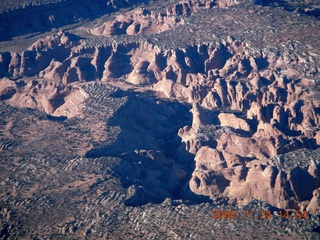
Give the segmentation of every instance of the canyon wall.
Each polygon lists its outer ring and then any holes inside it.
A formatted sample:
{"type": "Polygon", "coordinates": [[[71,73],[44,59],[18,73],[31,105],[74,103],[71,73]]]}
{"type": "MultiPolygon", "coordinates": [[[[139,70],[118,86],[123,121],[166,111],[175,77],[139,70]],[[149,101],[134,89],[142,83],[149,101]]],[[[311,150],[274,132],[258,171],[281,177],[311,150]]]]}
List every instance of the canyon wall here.
{"type": "MultiPolygon", "coordinates": [[[[92,45],[75,35],[61,31],[58,33],[39,40],[22,53],[10,52],[0,52],[0,100],[4,103],[19,107],[39,109],[51,115],[72,117],[80,115],[83,110],[81,105],[89,95],[81,87],[94,81],[122,86],[144,92],[149,91],[156,95],[191,106],[192,124],[181,127],[177,133],[181,140],[180,152],[186,151],[194,155],[195,167],[187,187],[183,190],[182,195],[187,195],[191,192],[200,195],[208,196],[212,199],[227,198],[240,204],[245,204],[254,199],[264,200],[280,208],[305,208],[311,213],[316,212],[319,199],[320,178],[319,173],[320,161],[306,156],[299,158],[287,155],[294,152],[299,155],[299,149],[317,149],[320,145],[320,115],[319,70],[312,57],[307,58],[296,51],[302,43],[292,42],[274,49],[267,48],[259,49],[252,46],[246,41],[237,40],[231,37],[210,43],[195,43],[186,47],[168,48],[146,41],[116,42],[92,45]]],[[[169,7],[167,16],[153,14],[142,9],[132,15],[122,15],[114,21],[89,31],[96,35],[143,35],[143,19],[148,18],[145,30],[147,34],[154,34],[155,29],[166,31],[180,24],[176,15],[182,16],[192,14],[196,6],[211,7],[212,1],[194,1],[186,5],[180,4],[169,7]],[[174,24],[163,29],[155,27],[172,20],[174,24]]],[[[156,159],[152,152],[136,149],[138,154],[156,159]]],[[[218,2],[224,8],[236,3],[232,1],[218,2]]]]}

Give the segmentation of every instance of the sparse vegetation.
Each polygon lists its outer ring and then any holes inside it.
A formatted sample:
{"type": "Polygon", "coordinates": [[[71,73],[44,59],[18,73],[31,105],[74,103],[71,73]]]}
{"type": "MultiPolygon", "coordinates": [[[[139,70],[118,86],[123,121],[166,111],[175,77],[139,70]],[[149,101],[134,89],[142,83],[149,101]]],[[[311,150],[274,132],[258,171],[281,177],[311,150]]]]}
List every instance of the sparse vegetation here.
{"type": "MultiPolygon", "coordinates": [[[[0,12],[6,9],[25,11],[19,6],[43,6],[47,4],[65,3],[67,13],[53,32],[58,31],[60,26],[79,37],[78,46],[70,44],[70,49],[57,65],[45,66],[38,71],[61,66],[54,76],[62,76],[71,68],[84,78],[70,84],[84,91],[88,96],[80,105],[83,114],[72,118],[51,116],[37,110],[10,107],[6,98],[0,100],[0,238],[7,239],[209,239],[292,239],[317,239],[320,225],[319,215],[308,215],[306,220],[294,218],[294,211],[288,210],[292,216],[289,220],[279,217],[279,209],[264,202],[255,200],[244,206],[237,206],[238,199],[229,200],[226,195],[215,198],[194,194],[190,188],[189,181],[198,170],[202,176],[209,177],[220,170],[207,171],[212,163],[204,155],[203,169],[195,169],[195,156],[186,150],[186,144],[213,148],[224,132],[237,139],[236,148],[240,152],[233,155],[232,148],[216,151],[221,157],[223,172],[231,178],[240,178],[248,161],[260,161],[252,154],[256,149],[249,148],[241,155],[244,140],[257,133],[252,145],[263,153],[268,151],[253,143],[260,141],[256,125],[261,124],[262,140],[271,145],[286,146],[280,151],[276,150],[274,155],[248,167],[252,170],[260,168],[261,176],[279,174],[281,194],[289,197],[283,201],[294,202],[297,193],[281,185],[291,185],[289,181],[281,182],[281,174],[290,176],[292,169],[302,169],[308,177],[318,174],[317,164],[320,159],[320,149],[315,136],[320,126],[313,126],[319,110],[320,88],[319,71],[320,21],[313,17],[299,15],[312,1],[305,1],[302,9],[289,13],[283,7],[265,7],[260,5],[269,1],[255,1],[258,5],[239,0],[241,4],[228,8],[202,8],[190,15],[181,17],[185,23],[169,30],[145,36],[123,34],[106,38],[93,36],[86,30],[115,17],[118,13],[100,17],[103,11],[95,11],[91,2],[98,2],[105,5],[111,1],[47,0],[39,1],[17,0],[0,2],[0,12]],[[151,67],[157,72],[165,71],[171,59],[181,57],[182,61],[174,61],[169,67],[176,66],[185,78],[186,73],[194,74],[187,84],[184,78],[175,86],[190,94],[186,98],[174,96],[172,87],[167,97],[160,91],[153,90],[152,85],[136,85],[125,82],[134,67],[135,61],[139,62],[144,54],[134,55],[134,51],[150,51],[150,56],[160,57],[159,66],[152,66],[156,60],[152,58],[140,63],[149,74],[151,67]],[[259,65],[252,75],[272,73],[264,79],[267,83],[263,86],[249,82],[255,77],[245,73],[241,76],[232,75],[228,80],[220,76],[221,86],[227,86],[232,90],[218,93],[214,86],[218,80],[217,75],[207,80],[206,64],[213,50],[227,46],[227,57],[213,69],[218,74],[228,59],[251,58],[259,65]],[[212,219],[212,210],[234,210],[240,213],[252,210],[255,214],[253,219],[212,219]],[[291,63],[282,68],[293,68],[299,75],[288,88],[291,79],[280,78],[282,66],[269,67],[272,57],[278,57],[275,65],[285,61],[291,63]],[[199,109],[204,111],[206,124],[199,124],[193,133],[190,99],[199,104],[199,109]],[[226,118],[226,124],[221,127],[218,116],[221,112],[235,114],[235,129],[228,124],[230,114],[226,118]],[[296,103],[291,106],[281,94],[290,87],[302,90],[289,92],[296,103]],[[310,124],[308,136],[302,133],[303,124],[303,110],[310,124]],[[300,97],[310,90],[312,102],[309,106],[304,104],[300,97]],[[259,219],[260,210],[273,212],[272,219],[259,219]],[[252,104],[264,102],[265,106],[252,110],[250,120],[246,119],[252,104]],[[106,65],[117,60],[120,66],[108,65],[112,77],[101,80],[108,70],[106,65]],[[271,132],[287,131],[291,134],[280,136],[278,143],[275,135],[268,138],[271,132]],[[225,154],[236,159],[228,167],[221,155],[225,154]],[[303,73],[313,84],[299,86],[303,73]],[[202,106],[204,98],[209,91],[216,93],[207,99],[207,109],[202,106]],[[242,120],[250,126],[244,130],[237,125],[242,120]],[[185,63],[192,61],[200,66],[192,68],[185,63]],[[236,85],[241,89],[240,98],[236,98],[236,85]],[[203,83],[196,83],[198,72],[202,77],[203,83]],[[77,25],[70,25],[69,18],[75,20],[77,25]],[[288,113],[292,107],[295,111],[294,117],[288,113]],[[272,96],[267,94],[272,86],[274,91],[272,96]],[[305,146],[313,150],[297,149],[305,146]],[[177,132],[185,128],[184,135],[177,132]],[[91,7],[82,9],[84,3],[91,7]],[[247,98],[247,91],[254,93],[247,98]],[[194,86],[196,91],[188,92],[194,86]],[[287,167],[289,172],[281,171],[287,167]]],[[[16,29],[9,34],[14,39],[0,43],[0,49],[8,53],[13,49],[18,52],[24,51],[37,36],[37,31],[50,31],[51,27],[40,22],[37,28],[18,29],[26,23],[17,22],[16,29]],[[20,36],[30,30],[30,35],[20,36]]],[[[155,1],[139,5],[139,1],[130,1],[126,7],[134,3],[149,10],[165,13],[167,4],[172,4],[181,0],[155,1]]],[[[0,63],[0,72],[11,64],[10,75],[14,72],[15,62],[31,60],[20,56],[0,63]]],[[[40,47],[40,51],[34,53],[34,65],[41,65],[40,56],[51,51],[40,47]]],[[[281,3],[294,10],[298,1],[271,1],[281,3]]],[[[252,197],[255,190],[249,186],[241,198],[252,197]]],[[[34,93],[50,82],[34,82],[34,93]]],[[[178,80],[159,73],[160,77],[166,78],[176,84],[178,80]]],[[[308,199],[294,208],[304,208],[310,199],[309,193],[308,199]]],[[[62,101],[76,105],[65,94],[62,101]]],[[[216,180],[205,178],[211,188],[216,180]]],[[[30,70],[25,61],[20,69],[30,70]]],[[[28,85],[29,81],[20,80],[22,86],[28,85]]],[[[246,178],[233,185],[246,183],[246,178]]],[[[28,96],[28,88],[20,91],[28,96]]],[[[297,187],[301,183],[307,186],[299,177],[297,187]]],[[[229,67],[243,71],[237,65],[229,67]]],[[[253,180],[253,185],[259,182],[261,178],[253,180]]],[[[48,100],[45,95],[38,102],[48,100]]],[[[319,181],[315,178],[313,188],[319,181]]],[[[129,8],[120,8],[125,12],[129,8]]]]}

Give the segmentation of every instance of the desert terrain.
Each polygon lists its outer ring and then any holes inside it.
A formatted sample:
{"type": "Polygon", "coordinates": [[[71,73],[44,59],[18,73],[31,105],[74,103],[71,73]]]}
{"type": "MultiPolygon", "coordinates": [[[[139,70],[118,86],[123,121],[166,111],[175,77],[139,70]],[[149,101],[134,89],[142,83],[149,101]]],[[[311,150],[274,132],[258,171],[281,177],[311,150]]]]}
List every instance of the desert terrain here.
{"type": "Polygon", "coordinates": [[[0,239],[227,239],[320,239],[320,1],[168,0],[164,1],[130,0],[44,0],[38,1],[17,0],[0,2],[0,239]]]}

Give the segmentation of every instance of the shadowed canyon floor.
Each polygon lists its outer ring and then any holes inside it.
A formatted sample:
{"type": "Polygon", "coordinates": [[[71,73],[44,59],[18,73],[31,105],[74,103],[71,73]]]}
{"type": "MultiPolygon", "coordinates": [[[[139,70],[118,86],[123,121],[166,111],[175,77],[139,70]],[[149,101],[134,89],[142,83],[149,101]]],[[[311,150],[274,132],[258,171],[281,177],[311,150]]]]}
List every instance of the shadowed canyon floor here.
{"type": "Polygon", "coordinates": [[[1,4],[0,25],[0,163],[0,239],[32,238],[82,239],[124,239],[128,238],[159,239],[224,239],[227,233],[231,239],[318,239],[320,230],[320,74],[319,9],[317,3],[293,1],[240,1],[208,0],[172,1],[84,1],[83,5],[67,0],[46,2],[17,1],[14,5],[1,4]],[[215,210],[236,211],[238,218],[214,217],[215,210]],[[21,13],[26,14],[26,21],[21,21],[21,13]],[[13,28],[8,22],[16,23],[13,28]]]}

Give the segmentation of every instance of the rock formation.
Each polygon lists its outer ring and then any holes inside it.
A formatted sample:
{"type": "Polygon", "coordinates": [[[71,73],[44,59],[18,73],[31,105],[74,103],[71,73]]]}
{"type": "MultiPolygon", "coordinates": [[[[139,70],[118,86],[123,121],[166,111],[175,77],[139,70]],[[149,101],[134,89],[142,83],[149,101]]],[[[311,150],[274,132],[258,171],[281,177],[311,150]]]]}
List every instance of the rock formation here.
{"type": "Polygon", "coordinates": [[[110,36],[124,34],[133,35],[138,34],[145,35],[157,33],[171,29],[178,25],[183,23],[183,21],[177,17],[171,16],[166,16],[154,12],[150,12],[145,9],[138,9],[131,12],[119,15],[114,21],[108,22],[97,28],[89,29],[89,32],[94,35],[101,36],[110,36]]]}
{"type": "MultiPolygon", "coordinates": [[[[121,125],[122,129],[112,144],[99,134],[102,144],[86,152],[86,157],[98,157],[108,155],[146,160],[151,168],[173,167],[169,174],[174,186],[156,183],[159,179],[150,177],[151,173],[164,174],[162,170],[136,171],[140,186],[130,180],[128,201],[133,205],[146,203],[148,197],[159,200],[154,192],[143,187],[155,184],[165,198],[172,196],[174,191],[181,190],[176,196],[186,196],[189,189],[195,194],[207,196],[213,200],[225,198],[242,205],[256,199],[267,202],[276,207],[300,209],[302,205],[308,202],[307,211],[314,214],[318,211],[319,197],[319,160],[304,156],[299,159],[288,157],[293,152],[297,154],[304,148],[314,150],[320,147],[319,56],[314,49],[310,50],[298,41],[288,41],[278,46],[258,48],[245,41],[229,36],[224,38],[210,37],[216,41],[195,41],[191,44],[172,48],[159,44],[158,38],[162,37],[183,27],[193,34],[192,24],[186,18],[195,15],[200,8],[204,11],[212,10],[216,3],[225,12],[229,6],[238,5],[237,1],[180,1],[167,8],[167,16],[144,9],[126,12],[100,26],[89,30],[90,34],[106,37],[81,38],[75,34],[79,29],[70,32],[62,31],[39,40],[22,52],[0,52],[0,99],[3,103],[16,107],[37,109],[53,116],[65,116],[69,118],[90,115],[83,106],[85,100],[90,98],[84,89],[92,82],[100,82],[131,91],[127,96],[121,92],[114,92],[115,98],[129,97],[133,94],[146,94],[158,99],[166,98],[189,106],[192,123],[174,129],[178,135],[181,145],[173,152],[167,144],[177,144],[176,138],[162,142],[161,138],[172,138],[164,135],[170,134],[163,130],[172,113],[179,115],[174,107],[159,107],[163,112],[161,117],[158,111],[147,109],[157,105],[132,101],[137,105],[122,105],[129,113],[120,112],[116,122],[97,123],[98,128],[106,129],[106,124],[121,125]],[[172,160],[179,162],[189,154],[194,157],[195,167],[189,176],[186,170],[172,160]],[[146,117],[148,110],[157,116],[156,120],[148,122],[146,117]],[[187,190],[181,186],[190,177],[187,190]],[[145,201],[139,202],[139,193],[145,201]],[[128,128],[128,122],[136,126],[128,128]],[[141,134],[144,130],[153,132],[141,134]]],[[[129,163],[122,170],[135,172],[134,168],[129,163]]],[[[103,94],[97,96],[97,105],[103,102],[103,94]]],[[[251,6],[252,14],[260,8],[251,6]]],[[[199,31],[205,38],[209,34],[199,31]]],[[[271,30],[276,33],[279,29],[271,30]]]]}
{"type": "Polygon", "coordinates": [[[87,94],[84,91],[77,87],[72,87],[49,81],[41,80],[40,81],[34,80],[26,82],[22,81],[16,82],[5,78],[0,81],[0,99],[6,103],[15,107],[22,108],[28,108],[35,109],[46,112],[47,114],[55,116],[65,116],[67,117],[80,116],[82,112],[81,109],[81,103],[87,98],[87,94]]]}
{"type": "Polygon", "coordinates": [[[182,1],[168,6],[167,10],[167,14],[169,15],[180,16],[178,15],[188,16],[195,12],[198,8],[203,7],[210,8],[214,6],[216,1],[212,0],[191,0],[187,1],[182,1]]]}
{"type": "Polygon", "coordinates": [[[313,196],[311,200],[310,199],[310,203],[307,208],[307,211],[312,214],[316,214],[320,212],[320,207],[319,209],[320,203],[320,189],[317,189],[313,191],[313,196]]]}
{"type": "Polygon", "coordinates": [[[178,16],[189,16],[194,13],[201,8],[212,8],[215,6],[222,8],[224,8],[238,4],[238,2],[233,0],[221,0],[217,1],[211,0],[189,0],[187,1],[183,1],[176,3],[170,4],[166,9],[166,14],[159,13],[155,12],[151,12],[145,9],[138,9],[127,12],[124,14],[120,14],[115,20],[107,22],[98,27],[93,28],[88,30],[88,32],[94,35],[99,36],[109,36],[126,34],[129,35],[136,35],[134,34],[144,35],[155,34],[172,29],[177,26],[184,23],[183,19],[178,16]]]}
{"type": "MultiPolygon", "coordinates": [[[[91,48],[86,47],[74,36],[61,32],[38,41],[22,54],[6,52],[1,54],[1,75],[8,77],[27,77],[36,76],[44,79],[39,81],[26,81],[26,85],[4,78],[1,83],[1,99],[7,103],[19,107],[27,107],[42,110],[52,115],[73,117],[78,111],[78,105],[87,97],[78,90],[67,85],[73,83],[91,81],[101,78],[106,83],[123,76],[125,82],[138,86],[146,87],[162,93],[167,97],[193,103],[192,113],[193,117],[192,126],[181,129],[179,133],[187,151],[195,155],[196,169],[190,182],[190,189],[198,194],[208,195],[212,198],[226,196],[242,204],[257,198],[282,208],[297,207],[302,200],[311,199],[310,191],[319,186],[315,183],[308,193],[284,194],[294,190],[281,183],[292,181],[290,170],[281,170],[280,166],[272,164],[266,160],[301,148],[316,149],[319,145],[319,133],[320,117],[318,109],[320,105],[319,99],[310,98],[314,92],[312,88],[316,83],[309,82],[307,86],[302,78],[293,84],[290,79],[300,73],[292,73],[290,62],[277,65],[283,57],[271,57],[272,53],[263,54],[251,51],[245,43],[230,39],[219,45],[207,45],[190,47],[186,49],[165,50],[148,43],[139,43],[91,48]],[[205,111],[213,111],[221,108],[216,127],[202,134],[198,132],[215,122],[206,115],[205,111]],[[275,66],[285,69],[280,75],[274,71],[275,66]],[[215,150],[206,146],[209,141],[215,142],[215,150]],[[266,63],[262,70],[257,64],[260,60],[266,63]],[[216,136],[212,139],[201,139],[207,134],[216,136]],[[269,189],[259,193],[258,189],[269,189]],[[254,183],[259,180],[260,185],[254,183]],[[303,90],[308,87],[308,91],[303,90]]],[[[319,179],[318,174],[309,179],[319,179]]]]}

